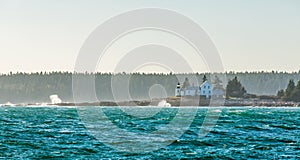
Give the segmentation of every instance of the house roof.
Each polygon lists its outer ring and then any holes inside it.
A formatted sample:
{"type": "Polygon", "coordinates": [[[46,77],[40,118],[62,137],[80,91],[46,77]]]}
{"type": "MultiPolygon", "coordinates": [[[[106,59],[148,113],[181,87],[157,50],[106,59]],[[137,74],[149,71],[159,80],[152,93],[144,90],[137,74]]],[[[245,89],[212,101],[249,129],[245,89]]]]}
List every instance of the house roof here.
{"type": "Polygon", "coordinates": [[[181,88],[183,91],[183,89],[188,90],[201,90],[202,87],[206,84],[212,85],[207,81],[206,81],[204,82],[199,86],[189,86],[185,88],[181,88]]]}
{"type": "Polygon", "coordinates": [[[201,87],[205,85],[206,84],[211,84],[207,81],[203,82],[200,86],[201,87]]]}

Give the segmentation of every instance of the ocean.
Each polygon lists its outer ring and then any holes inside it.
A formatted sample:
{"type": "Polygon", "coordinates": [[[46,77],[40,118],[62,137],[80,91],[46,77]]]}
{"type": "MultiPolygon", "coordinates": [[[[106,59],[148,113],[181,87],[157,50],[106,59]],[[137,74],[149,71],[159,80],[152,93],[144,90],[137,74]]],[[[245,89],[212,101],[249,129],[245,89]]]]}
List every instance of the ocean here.
{"type": "MultiPolygon", "coordinates": [[[[135,152],[134,147],[127,144],[129,138],[122,138],[120,131],[134,133],[129,139],[132,141],[140,139],[134,136],[141,134],[146,135],[160,130],[160,129],[173,121],[179,112],[179,108],[160,108],[159,112],[150,117],[137,117],[127,114],[121,109],[117,107],[102,107],[97,109],[101,109],[108,119],[101,121],[105,128],[95,127],[97,124],[87,126],[83,119],[85,112],[80,112],[74,107],[26,107],[19,106],[17,107],[0,107],[0,159],[46,159],[50,158],[63,159],[179,159],[191,159],[195,158],[204,159],[300,159],[300,108],[282,107],[283,108],[269,107],[224,107],[215,109],[219,114],[218,116],[214,115],[217,120],[212,129],[204,136],[199,136],[201,128],[208,127],[203,125],[209,108],[205,107],[195,108],[195,115],[192,119],[191,123],[177,139],[164,146],[160,146],[157,150],[141,152],[143,151],[135,152]],[[132,149],[132,151],[122,151],[115,146],[122,145],[132,149]],[[99,131],[97,135],[89,130],[94,127],[99,131]],[[118,136],[118,142],[115,141],[118,136]]],[[[164,132],[161,132],[153,138],[157,138],[157,142],[164,142],[164,132]]],[[[179,134],[187,123],[181,123],[178,132],[179,134]]],[[[146,141],[137,146],[141,149],[146,148],[142,144],[150,143],[146,141]]],[[[183,118],[176,122],[180,123],[186,120],[183,118]]],[[[156,144],[150,142],[153,148],[157,147],[156,144]]],[[[132,111],[140,109],[137,107],[130,110],[132,111]]]]}

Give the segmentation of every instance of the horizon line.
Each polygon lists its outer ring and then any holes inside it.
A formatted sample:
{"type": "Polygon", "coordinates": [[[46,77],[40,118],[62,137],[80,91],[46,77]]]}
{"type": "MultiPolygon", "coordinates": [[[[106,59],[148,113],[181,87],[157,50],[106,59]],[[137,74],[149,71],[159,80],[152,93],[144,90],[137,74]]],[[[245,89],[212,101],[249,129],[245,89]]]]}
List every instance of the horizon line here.
{"type": "Polygon", "coordinates": [[[215,72],[103,72],[99,71],[91,72],[83,71],[85,72],[68,71],[64,70],[44,71],[34,71],[30,72],[26,71],[10,71],[6,73],[2,72],[0,72],[0,75],[6,75],[25,74],[41,74],[39,73],[45,74],[62,73],[66,73],[75,74],[73,73],[80,74],[115,74],[113,75],[118,74],[154,74],[236,74],[245,73],[243,74],[252,73],[276,73],[295,74],[300,73],[300,69],[297,71],[286,71],[278,70],[266,71],[262,70],[258,71],[233,71],[215,72]]]}

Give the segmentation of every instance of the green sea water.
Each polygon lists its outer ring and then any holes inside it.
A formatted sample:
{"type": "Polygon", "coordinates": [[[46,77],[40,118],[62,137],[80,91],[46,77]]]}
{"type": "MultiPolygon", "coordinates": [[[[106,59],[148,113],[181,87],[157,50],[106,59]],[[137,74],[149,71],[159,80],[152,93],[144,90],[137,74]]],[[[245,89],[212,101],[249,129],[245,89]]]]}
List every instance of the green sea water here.
{"type": "MultiPolygon", "coordinates": [[[[81,120],[75,107],[0,107],[0,159],[47,159],[51,158],[62,159],[164,159],[191,159],[195,158],[204,159],[300,159],[300,108],[286,108],[265,107],[261,108],[249,107],[229,107],[219,108],[220,112],[220,116],[214,128],[204,137],[199,138],[198,135],[207,110],[207,108],[198,108],[195,118],[186,132],[175,141],[169,145],[158,150],[144,153],[132,153],[119,151],[106,145],[92,135],[81,120]]],[[[152,117],[148,118],[135,118],[125,114],[115,107],[103,107],[103,109],[113,123],[120,128],[133,132],[151,133],[161,126],[168,124],[177,113],[178,108],[163,108],[159,113],[152,117]]],[[[115,134],[113,130],[110,133],[115,134]]]]}

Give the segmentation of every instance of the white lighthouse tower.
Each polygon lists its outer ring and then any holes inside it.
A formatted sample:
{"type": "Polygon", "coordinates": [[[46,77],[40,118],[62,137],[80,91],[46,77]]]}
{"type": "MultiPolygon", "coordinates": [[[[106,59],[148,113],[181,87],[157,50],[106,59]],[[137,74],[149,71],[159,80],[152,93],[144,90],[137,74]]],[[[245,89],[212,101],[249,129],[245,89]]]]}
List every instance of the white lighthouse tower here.
{"type": "Polygon", "coordinates": [[[181,87],[180,83],[178,83],[175,90],[175,96],[177,97],[181,96],[180,91],[181,93],[181,87]]]}

